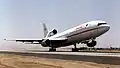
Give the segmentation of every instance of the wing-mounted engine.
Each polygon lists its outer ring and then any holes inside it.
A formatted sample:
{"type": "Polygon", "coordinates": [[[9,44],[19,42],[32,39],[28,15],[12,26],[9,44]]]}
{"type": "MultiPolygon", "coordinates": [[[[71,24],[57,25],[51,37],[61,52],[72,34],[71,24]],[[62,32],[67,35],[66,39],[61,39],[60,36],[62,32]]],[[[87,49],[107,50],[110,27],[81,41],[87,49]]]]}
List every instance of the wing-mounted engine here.
{"type": "Polygon", "coordinates": [[[50,44],[50,40],[48,39],[43,39],[43,42],[42,40],[41,44],[43,47],[48,47],[50,44]]]}
{"type": "Polygon", "coordinates": [[[89,43],[88,41],[87,45],[89,47],[93,47],[98,43],[96,41],[92,41],[92,42],[89,43]]]}
{"type": "Polygon", "coordinates": [[[53,35],[57,34],[57,30],[56,29],[52,29],[52,30],[48,32],[47,37],[53,36],[53,35]]]}
{"type": "Polygon", "coordinates": [[[67,41],[67,38],[44,38],[41,43],[42,46],[45,47],[51,47],[52,45],[56,45],[63,42],[67,41]]]}
{"type": "Polygon", "coordinates": [[[81,43],[87,44],[88,47],[93,47],[98,43],[94,40],[86,40],[81,42],[81,43]]]}

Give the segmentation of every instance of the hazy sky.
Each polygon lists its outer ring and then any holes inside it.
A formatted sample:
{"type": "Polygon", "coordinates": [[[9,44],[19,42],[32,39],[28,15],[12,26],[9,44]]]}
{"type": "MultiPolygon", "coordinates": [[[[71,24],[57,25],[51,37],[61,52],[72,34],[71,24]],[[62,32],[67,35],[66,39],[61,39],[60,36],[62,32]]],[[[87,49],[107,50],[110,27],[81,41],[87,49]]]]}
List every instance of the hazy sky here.
{"type": "MultiPolygon", "coordinates": [[[[18,45],[18,43],[8,42],[3,41],[4,38],[41,38],[43,37],[43,33],[41,21],[47,24],[47,25],[49,29],[56,28],[57,28],[59,32],[61,32],[65,30],[75,26],[89,21],[96,20],[105,20],[111,27],[111,28],[108,32],[97,39],[98,41],[97,47],[111,47],[109,46],[116,47],[120,47],[120,33],[119,29],[120,29],[119,25],[120,19],[120,0],[0,0],[0,38],[1,46],[0,48],[11,48],[18,47],[24,48],[28,47],[28,43],[27,45],[22,47],[23,44],[18,45]]],[[[39,45],[32,45],[32,47],[39,47],[39,45]]]]}

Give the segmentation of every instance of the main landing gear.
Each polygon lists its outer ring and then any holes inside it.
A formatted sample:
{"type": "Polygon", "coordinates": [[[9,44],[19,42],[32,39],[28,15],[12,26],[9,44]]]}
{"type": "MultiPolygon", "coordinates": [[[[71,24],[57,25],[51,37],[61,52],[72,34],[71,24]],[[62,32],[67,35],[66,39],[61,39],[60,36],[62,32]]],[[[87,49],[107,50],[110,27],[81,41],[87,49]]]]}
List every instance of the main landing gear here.
{"type": "Polygon", "coordinates": [[[51,52],[55,52],[56,50],[57,49],[52,47],[48,50],[51,52]]]}
{"type": "Polygon", "coordinates": [[[79,50],[76,46],[76,44],[74,44],[74,48],[72,48],[72,52],[78,52],[79,50]]]}
{"type": "Polygon", "coordinates": [[[49,52],[55,52],[56,50],[56,49],[51,43],[50,45],[49,52]]]}

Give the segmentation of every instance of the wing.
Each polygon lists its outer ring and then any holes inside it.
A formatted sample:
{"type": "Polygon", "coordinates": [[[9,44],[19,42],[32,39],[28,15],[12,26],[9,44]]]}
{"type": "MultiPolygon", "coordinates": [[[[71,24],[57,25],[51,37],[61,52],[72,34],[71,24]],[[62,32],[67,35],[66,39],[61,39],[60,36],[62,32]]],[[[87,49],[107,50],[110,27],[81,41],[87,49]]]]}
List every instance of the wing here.
{"type": "Polygon", "coordinates": [[[3,39],[7,41],[11,41],[22,42],[28,44],[41,44],[42,41],[47,40],[48,40],[54,44],[54,43],[66,41],[68,39],[66,38],[45,38],[41,39],[3,39]]]}
{"type": "Polygon", "coordinates": [[[9,41],[13,41],[26,43],[37,44],[41,44],[42,40],[43,39],[5,39],[3,40],[9,41]]]}

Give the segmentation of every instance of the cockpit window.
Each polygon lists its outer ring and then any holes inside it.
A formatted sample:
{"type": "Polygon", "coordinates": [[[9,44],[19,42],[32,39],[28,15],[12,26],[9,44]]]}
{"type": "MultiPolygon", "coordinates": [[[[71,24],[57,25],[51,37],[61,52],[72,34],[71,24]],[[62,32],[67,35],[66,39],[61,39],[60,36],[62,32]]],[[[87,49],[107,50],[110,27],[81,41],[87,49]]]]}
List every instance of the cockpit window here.
{"type": "Polygon", "coordinates": [[[108,24],[106,23],[98,23],[98,26],[105,24],[108,24]]]}

